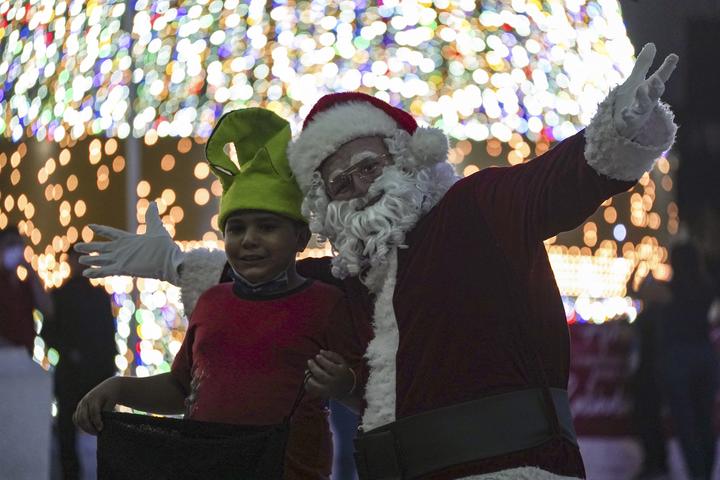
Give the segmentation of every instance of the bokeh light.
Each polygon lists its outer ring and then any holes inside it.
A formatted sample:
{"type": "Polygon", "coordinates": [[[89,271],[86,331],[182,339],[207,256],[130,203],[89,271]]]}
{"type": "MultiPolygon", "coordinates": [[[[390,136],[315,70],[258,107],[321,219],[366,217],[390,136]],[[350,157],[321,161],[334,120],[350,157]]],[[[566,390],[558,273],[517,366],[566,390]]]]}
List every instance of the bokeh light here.
{"type": "MultiPolygon", "coordinates": [[[[186,250],[202,246],[223,247],[217,224],[217,200],[223,189],[202,160],[202,147],[221,114],[239,107],[267,107],[290,121],[294,132],[319,96],[332,91],[358,90],[369,93],[411,112],[423,124],[439,127],[451,136],[450,160],[459,174],[468,176],[491,164],[515,165],[540,154],[587,125],[602,98],[631,71],[634,50],[626,35],[617,0],[542,2],[538,0],[308,1],[296,3],[234,0],[98,2],[30,0],[22,4],[0,0],[0,79],[0,135],[4,145],[0,157],[0,228],[16,224],[28,241],[26,257],[48,288],[59,287],[70,275],[66,258],[70,244],[95,238],[88,222],[124,225],[125,213],[108,214],[109,206],[123,201],[143,233],[148,202],[156,200],[168,231],[186,250]],[[133,154],[127,143],[137,138],[143,159],[142,172],[132,178],[133,154]],[[45,155],[27,150],[51,143],[52,151],[45,155]],[[129,191],[140,199],[122,197],[129,191]]],[[[599,322],[635,313],[626,285],[636,284],[649,274],[668,278],[666,238],[679,230],[678,206],[672,200],[675,159],[667,157],[630,192],[605,203],[581,228],[545,242],[570,320],[599,322]]],[[[166,371],[186,328],[177,288],[161,282],[114,277],[99,282],[113,297],[118,326],[118,370],[143,374],[166,371]]],[[[302,255],[318,256],[331,253],[328,245],[315,245],[302,255]]],[[[57,352],[47,351],[44,365],[57,361],[57,352]]]]}
{"type": "MultiPolygon", "coordinates": [[[[10,1],[0,2],[3,19],[0,38],[6,45],[0,65],[0,74],[7,75],[0,104],[0,133],[16,141],[26,136],[59,141],[93,135],[124,138],[131,134],[151,145],[160,137],[207,137],[221,113],[241,107],[264,106],[291,120],[295,131],[317,98],[328,91],[362,90],[404,107],[425,123],[441,127],[455,139],[495,139],[507,144],[516,132],[531,142],[550,142],[568,137],[587,124],[609,86],[616,84],[631,70],[633,49],[626,35],[617,1],[574,1],[552,6],[536,0],[460,0],[360,2],[307,1],[293,6],[280,2],[225,0],[172,2],[139,0],[129,12],[124,2],[100,1],[85,8],[85,2],[42,2],[35,0],[20,8],[10,1]],[[124,17],[130,20],[129,32],[122,28],[124,17]]],[[[510,157],[514,163],[530,155],[529,147],[514,149],[510,157]]],[[[105,144],[105,155],[113,155],[116,143],[105,144]]]]}

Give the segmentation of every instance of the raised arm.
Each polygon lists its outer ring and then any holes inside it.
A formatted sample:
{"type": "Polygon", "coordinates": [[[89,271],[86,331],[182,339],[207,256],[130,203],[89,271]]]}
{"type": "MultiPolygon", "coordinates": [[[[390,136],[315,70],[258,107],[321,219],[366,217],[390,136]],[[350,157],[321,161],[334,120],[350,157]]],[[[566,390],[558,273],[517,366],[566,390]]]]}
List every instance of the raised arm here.
{"type": "Polygon", "coordinates": [[[656,51],[654,44],[646,44],[641,51],[632,72],[626,81],[611,92],[600,105],[597,113],[586,130],[585,136],[587,141],[585,156],[589,165],[597,172],[612,179],[635,182],[646,172],[652,169],[658,157],[673,145],[677,127],[673,122],[673,115],[668,106],[659,101],[665,89],[665,84],[677,65],[678,57],[674,54],[668,55],[661,66],[651,75],[646,77],[653,62],[656,51]]]}
{"type": "Polygon", "coordinates": [[[646,75],[655,56],[655,47],[650,43],[644,47],[630,76],[624,83],[612,91],[600,105],[597,113],[587,129],[562,142],[545,154],[525,164],[507,168],[485,169],[469,182],[475,186],[474,195],[487,207],[484,212],[491,224],[508,230],[527,246],[578,226],[608,198],[630,188],[644,173],[652,168],[657,158],[672,145],[677,127],[673,124],[673,115],[667,106],[659,102],[665,83],[678,62],[675,55],[668,56],[660,68],[647,79],[646,75]]]}
{"type": "Polygon", "coordinates": [[[184,252],[177,246],[163,226],[156,205],[153,201],[146,212],[147,230],[145,234],[136,234],[104,225],[90,225],[91,229],[97,234],[110,240],[76,244],[75,250],[85,254],[78,260],[89,268],[82,273],[89,278],[99,278],[116,275],[125,275],[143,278],[153,278],[169,282],[181,288],[185,314],[190,316],[201,293],[219,282],[226,259],[224,252],[218,250],[200,249],[184,252]]]}
{"type": "Polygon", "coordinates": [[[373,335],[369,319],[351,310],[346,298],[341,298],[332,309],[324,335],[323,346],[326,350],[320,351],[316,357],[309,360],[308,365],[311,376],[306,386],[309,393],[334,398],[344,404],[356,413],[361,413],[364,408],[364,395],[368,372],[367,365],[364,356],[367,346],[373,335]]]}

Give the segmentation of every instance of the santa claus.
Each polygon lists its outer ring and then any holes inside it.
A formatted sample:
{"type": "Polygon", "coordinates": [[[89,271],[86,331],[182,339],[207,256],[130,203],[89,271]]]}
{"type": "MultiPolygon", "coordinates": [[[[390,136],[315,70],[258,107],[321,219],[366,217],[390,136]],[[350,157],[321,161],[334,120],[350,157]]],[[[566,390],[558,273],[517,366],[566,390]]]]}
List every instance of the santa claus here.
{"type": "MultiPolygon", "coordinates": [[[[368,368],[360,383],[365,386],[361,431],[356,441],[356,462],[361,479],[450,478],[493,479],[541,479],[582,478],[585,474],[574,431],[566,392],[570,351],[564,309],[542,241],[579,225],[607,199],[630,188],[673,143],[676,130],[669,108],[658,101],[678,59],[670,54],[656,73],[646,77],[656,52],[652,44],[641,50],[631,76],[605,98],[589,126],[534,160],[512,167],[487,169],[459,180],[447,160],[447,138],[437,129],[419,127],[409,114],[369,95],[341,92],[322,97],[306,118],[302,131],[287,149],[291,166],[304,195],[303,211],[313,232],[330,240],[335,254],[332,258],[309,259],[297,264],[301,274],[337,284],[345,290],[357,318],[373,327],[366,353],[368,368]]],[[[81,250],[102,253],[86,259],[91,277],[119,274],[158,277],[180,285],[188,312],[199,294],[220,279],[225,260],[221,253],[199,250],[181,253],[157,220],[144,236],[96,226],[94,230],[112,241],[82,245],[81,250]]]]}

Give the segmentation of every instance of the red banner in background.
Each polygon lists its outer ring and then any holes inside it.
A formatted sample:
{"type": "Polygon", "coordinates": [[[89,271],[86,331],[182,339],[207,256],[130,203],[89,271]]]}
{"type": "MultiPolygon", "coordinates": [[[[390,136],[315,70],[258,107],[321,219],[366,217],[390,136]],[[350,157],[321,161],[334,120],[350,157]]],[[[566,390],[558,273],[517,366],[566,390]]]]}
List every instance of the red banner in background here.
{"type": "MultiPolygon", "coordinates": [[[[571,364],[568,390],[577,436],[634,436],[632,413],[633,397],[630,383],[632,372],[631,358],[633,343],[634,329],[630,324],[619,321],[612,321],[600,325],[579,323],[569,325],[571,342],[571,364]]],[[[715,327],[711,334],[717,351],[720,352],[720,327],[715,327]]],[[[720,394],[716,399],[716,412],[720,415],[720,394]]]]}
{"type": "Polygon", "coordinates": [[[634,332],[631,326],[624,322],[617,321],[598,325],[577,323],[569,325],[571,342],[571,365],[568,389],[576,431],[579,436],[598,436],[631,435],[632,400],[630,386],[631,367],[630,362],[634,332]]]}

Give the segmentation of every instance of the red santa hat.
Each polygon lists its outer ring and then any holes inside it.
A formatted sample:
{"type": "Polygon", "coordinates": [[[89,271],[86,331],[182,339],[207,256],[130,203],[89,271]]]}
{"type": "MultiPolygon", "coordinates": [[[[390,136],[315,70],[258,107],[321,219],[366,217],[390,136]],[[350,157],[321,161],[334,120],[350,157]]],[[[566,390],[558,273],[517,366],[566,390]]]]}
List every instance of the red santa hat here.
{"type": "Polygon", "coordinates": [[[426,167],[446,160],[448,149],[448,139],[439,129],[420,127],[410,114],[370,95],[356,92],[344,92],[325,95],[313,107],[304,122],[302,133],[288,146],[288,157],[291,168],[302,191],[307,193],[312,183],[313,174],[321,165],[324,160],[346,143],[356,138],[372,136],[393,137],[402,132],[406,134],[408,151],[403,156],[406,160],[410,159],[416,167],[426,167]]]}

